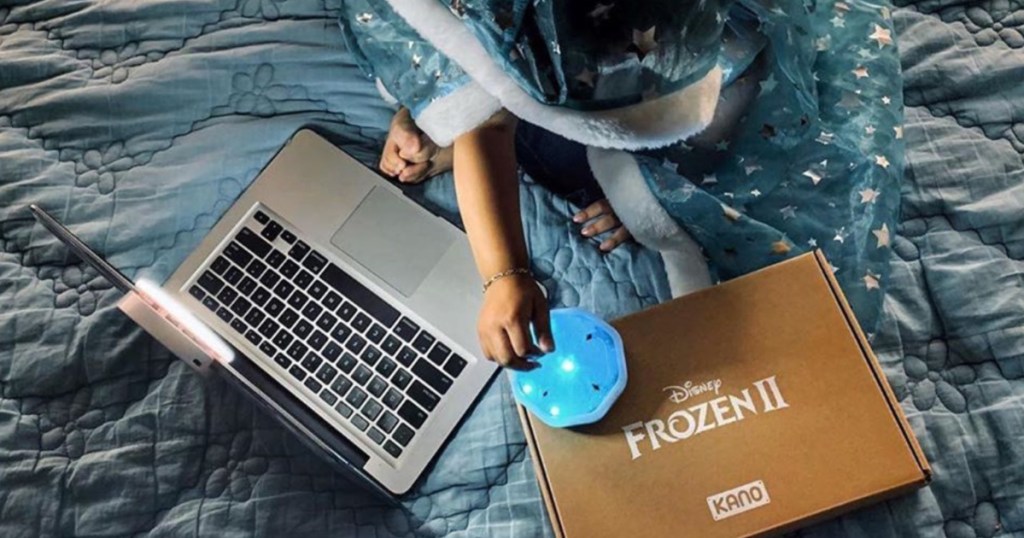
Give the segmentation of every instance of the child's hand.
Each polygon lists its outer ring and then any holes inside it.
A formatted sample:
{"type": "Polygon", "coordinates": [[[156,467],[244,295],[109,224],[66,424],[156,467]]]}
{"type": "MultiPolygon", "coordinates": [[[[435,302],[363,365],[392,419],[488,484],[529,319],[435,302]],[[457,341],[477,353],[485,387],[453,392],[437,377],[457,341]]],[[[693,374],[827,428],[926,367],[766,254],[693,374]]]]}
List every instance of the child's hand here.
{"type": "Polygon", "coordinates": [[[581,228],[581,234],[586,237],[593,237],[607,232],[611,232],[599,245],[600,251],[609,252],[632,237],[629,231],[621,222],[613,210],[607,199],[602,199],[592,204],[573,216],[573,221],[578,224],[588,223],[581,228]]]}
{"type": "Polygon", "coordinates": [[[515,275],[497,280],[485,291],[484,304],[478,321],[478,334],[483,352],[487,359],[497,362],[503,366],[521,370],[528,370],[536,367],[535,363],[528,361],[529,357],[540,355],[554,350],[554,343],[551,333],[547,301],[536,282],[530,277],[515,275]],[[540,348],[532,342],[530,330],[532,321],[540,348]]]}
{"type": "Polygon", "coordinates": [[[421,132],[414,122],[408,109],[402,107],[393,117],[378,168],[387,175],[403,183],[414,184],[451,169],[451,149],[438,147],[425,133],[421,132]]]}

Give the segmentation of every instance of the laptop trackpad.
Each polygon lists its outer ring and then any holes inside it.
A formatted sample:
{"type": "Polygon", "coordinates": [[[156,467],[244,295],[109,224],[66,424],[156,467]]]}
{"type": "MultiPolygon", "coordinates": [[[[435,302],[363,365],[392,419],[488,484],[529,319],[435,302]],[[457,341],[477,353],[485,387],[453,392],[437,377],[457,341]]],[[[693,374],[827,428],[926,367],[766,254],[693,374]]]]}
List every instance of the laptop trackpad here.
{"type": "Polygon", "coordinates": [[[405,296],[411,296],[447,250],[453,239],[440,219],[410,207],[408,202],[382,188],[374,187],[331,239],[332,243],[375,275],[382,279],[405,296]]]}

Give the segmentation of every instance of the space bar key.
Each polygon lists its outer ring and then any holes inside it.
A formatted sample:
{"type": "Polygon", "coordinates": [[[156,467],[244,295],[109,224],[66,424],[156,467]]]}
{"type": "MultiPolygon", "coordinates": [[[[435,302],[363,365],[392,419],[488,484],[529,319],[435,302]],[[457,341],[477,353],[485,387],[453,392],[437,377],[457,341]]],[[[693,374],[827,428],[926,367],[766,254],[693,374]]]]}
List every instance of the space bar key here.
{"type": "Polygon", "coordinates": [[[401,315],[397,310],[334,264],[330,263],[320,276],[325,282],[365,311],[386,327],[391,327],[401,315]]]}

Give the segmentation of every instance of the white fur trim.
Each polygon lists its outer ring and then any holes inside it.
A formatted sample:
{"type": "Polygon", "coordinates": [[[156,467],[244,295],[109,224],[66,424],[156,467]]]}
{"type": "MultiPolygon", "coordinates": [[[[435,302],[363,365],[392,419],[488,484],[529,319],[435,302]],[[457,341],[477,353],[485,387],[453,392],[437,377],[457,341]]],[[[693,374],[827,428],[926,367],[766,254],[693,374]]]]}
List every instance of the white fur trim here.
{"type": "Polygon", "coordinates": [[[415,117],[416,125],[440,147],[447,147],[460,135],[476,127],[488,119],[501,109],[501,103],[472,80],[448,94],[430,103],[415,117]]]}
{"type": "Polygon", "coordinates": [[[670,289],[674,298],[712,285],[709,269],[699,246],[686,231],[681,228],[664,209],[649,189],[634,157],[625,151],[587,147],[587,158],[592,171],[618,217],[639,243],[660,252],[663,259],[670,289]]]}
{"type": "Polygon", "coordinates": [[[584,111],[542,104],[527,94],[490,56],[484,47],[458,17],[436,0],[388,0],[393,9],[424,38],[441,52],[454,61],[482,87],[497,98],[507,110],[522,120],[535,124],[562,136],[590,146],[633,150],[664,146],[689,137],[702,131],[712,119],[718,99],[722,81],[722,69],[716,66],[700,80],[676,92],[633,105],[603,111],[584,111]]]}

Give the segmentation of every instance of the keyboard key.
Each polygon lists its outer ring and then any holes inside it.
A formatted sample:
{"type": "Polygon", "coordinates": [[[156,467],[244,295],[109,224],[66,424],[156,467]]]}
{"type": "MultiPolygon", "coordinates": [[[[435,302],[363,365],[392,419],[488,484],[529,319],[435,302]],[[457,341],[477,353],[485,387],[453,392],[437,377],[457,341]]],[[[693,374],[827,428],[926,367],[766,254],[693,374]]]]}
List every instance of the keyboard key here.
{"type": "Polygon", "coordinates": [[[392,441],[387,441],[384,446],[385,451],[393,457],[397,458],[401,455],[402,451],[401,447],[392,441]]]}
{"type": "Polygon", "coordinates": [[[365,332],[368,327],[372,324],[372,320],[368,316],[363,313],[359,313],[352,322],[352,326],[357,332],[361,333],[365,332]]]}
{"type": "MultiPolygon", "coordinates": [[[[315,352],[309,352],[302,361],[301,364],[308,372],[316,372],[324,362],[315,352]]],[[[292,345],[295,347],[295,344],[292,345]]]]}
{"type": "Polygon", "coordinates": [[[307,376],[306,372],[297,364],[291,366],[288,371],[290,375],[291,375],[300,382],[304,380],[307,376]]]}
{"type": "Polygon", "coordinates": [[[330,314],[325,312],[320,317],[316,322],[317,327],[329,334],[337,321],[337,318],[330,314]]]}
{"type": "Polygon", "coordinates": [[[208,297],[203,300],[203,305],[212,311],[216,312],[218,308],[219,303],[212,297],[208,297]]]}
{"type": "MultiPolygon", "coordinates": [[[[328,291],[323,299],[323,304],[328,310],[333,311],[341,304],[342,300],[340,295],[333,291],[328,291]]],[[[312,294],[312,287],[311,292],[312,294]]]]}
{"type": "Polygon", "coordinates": [[[297,310],[301,310],[308,300],[308,298],[305,294],[300,291],[295,291],[288,300],[289,305],[297,310]]]}
{"type": "Polygon", "coordinates": [[[340,402],[335,406],[335,410],[344,417],[347,418],[351,416],[353,412],[351,408],[345,402],[340,402]]]}
{"type": "Polygon", "coordinates": [[[354,335],[346,342],[345,347],[350,351],[357,354],[365,347],[366,341],[357,334],[354,335]]]}
{"type": "Polygon", "coordinates": [[[297,238],[292,232],[286,230],[282,232],[281,237],[284,241],[291,244],[295,242],[297,238]]]}
{"type": "Polygon", "coordinates": [[[325,401],[329,405],[333,405],[338,401],[338,397],[332,393],[326,390],[320,393],[320,398],[325,401]]]}
{"type": "Polygon", "coordinates": [[[339,369],[347,374],[351,372],[357,363],[357,359],[349,353],[344,353],[337,363],[339,369]]]}
{"type": "Polygon", "coordinates": [[[380,359],[381,355],[380,351],[371,345],[366,347],[360,356],[363,361],[372,367],[380,359]]]}
{"type": "Polygon", "coordinates": [[[267,224],[270,219],[266,214],[261,211],[257,211],[254,216],[255,220],[261,224],[267,224]]]}
{"type": "Polygon", "coordinates": [[[398,420],[396,416],[389,412],[385,411],[379,418],[377,421],[377,426],[386,433],[391,433],[398,423],[398,420]]]}
{"type": "Polygon", "coordinates": [[[243,296],[247,296],[251,295],[258,286],[255,280],[247,276],[237,285],[238,290],[243,296]]]}
{"type": "Polygon", "coordinates": [[[372,440],[379,445],[383,444],[385,439],[384,435],[376,428],[371,428],[368,432],[368,437],[372,440]]]}
{"type": "Polygon", "coordinates": [[[300,270],[300,271],[293,279],[293,281],[299,289],[306,289],[313,281],[313,276],[308,272],[304,270],[300,270]]]}
{"type": "Polygon", "coordinates": [[[239,316],[244,316],[248,311],[251,307],[251,303],[244,298],[238,298],[231,306],[232,312],[239,316]]]}
{"type": "Polygon", "coordinates": [[[411,374],[407,371],[403,369],[399,369],[397,373],[394,376],[391,381],[395,386],[403,390],[409,385],[413,378],[411,374]]]}
{"type": "Polygon", "coordinates": [[[282,299],[287,299],[290,294],[294,291],[294,287],[289,281],[281,280],[273,289],[275,295],[282,299]]]}
{"type": "Polygon", "coordinates": [[[407,401],[402,404],[398,410],[398,415],[406,422],[418,430],[423,424],[427,417],[426,413],[411,402],[407,401]]]}
{"type": "Polygon", "coordinates": [[[435,341],[434,337],[425,331],[422,331],[413,343],[413,348],[423,354],[427,354],[431,347],[435,341]]]}
{"type": "Polygon", "coordinates": [[[373,400],[368,400],[362,409],[362,413],[371,421],[376,419],[380,414],[383,408],[379,403],[373,400]]]}
{"type": "MultiPolygon", "coordinates": [[[[319,281],[315,281],[309,287],[307,291],[312,298],[319,300],[327,293],[327,286],[323,282],[319,281]]],[[[327,306],[328,309],[334,309],[330,306],[327,306]]]]}
{"type": "Polygon", "coordinates": [[[302,313],[308,320],[312,321],[316,321],[320,314],[322,313],[323,309],[320,305],[315,302],[311,301],[303,308],[302,313]]]}
{"type": "Polygon", "coordinates": [[[266,271],[260,279],[260,283],[269,288],[273,289],[281,279],[280,275],[272,271],[266,271]]]}
{"type": "Polygon", "coordinates": [[[343,376],[339,376],[330,387],[332,388],[330,389],[339,395],[339,396],[343,396],[352,386],[352,381],[347,378],[343,376]]]}
{"type": "Polygon", "coordinates": [[[322,352],[325,358],[333,363],[341,354],[342,350],[341,346],[333,342],[329,342],[322,352]]]}
{"type": "Polygon", "coordinates": [[[427,388],[424,384],[417,380],[413,382],[407,391],[407,395],[422,406],[424,408],[429,411],[434,409],[440,400],[439,396],[427,388]]]}
{"type": "Polygon", "coordinates": [[[385,354],[391,357],[394,357],[401,347],[401,343],[398,339],[393,336],[388,336],[381,345],[381,349],[385,352],[385,354]]]}
{"type": "Polygon", "coordinates": [[[233,285],[238,283],[242,278],[244,274],[239,268],[235,267],[231,267],[224,275],[224,279],[229,283],[233,285]]]}
{"type": "Polygon", "coordinates": [[[241,267],[245,267],[252,259],[253,255],[244,249],[238,244],[238,243],[232,242],[227,245],[223,252],[225,257],[241,267]]]}
{"type": "Polygon", "coordinates": [[[304,384],[308,389],[314,393],[318,393],[322,389],[322,385],[312,377],[306,379],[304,384]]]}
{"type": "Polygon", "coordinates": [[[386,382],[379,376],[375,376],[370,382],[367,389],[370,393],[376,397],[381,397],[387,388],[386,382]]]}
{"type": "Polygon", "coordinates": [[[328,337],[323,333],[319,331],[314,331],[312,335],[307,339],[307,343],[311,346],[311,348],[318,351],[323,348],[328,341],[328,337]]]}
{"type": "Polygon", "coordinates": [[[269,342],[263,342],[259,347],[260,351],[269,357],[273,357],[276,353],[276,348],[269,342]]]}
{"type": "Polygon", "coordinates": [[[356,408],[359,408],[367,398],[367,394],[358,387],[354,387],[351,391],[346,398],[346,402],[356,408]]]}
{"type": "Polygon", "coordinates": [[[230,263],[222,256],[218,256],[212,263],[210,267],[216,274],[221,275],[230,267],[230,263]]]}
{"type": "Polygon", "coordinates": [[[417,360],[412,369],[413,374],[423,380],[428,385],[442,395],[446,393],[452,384],[452,380],[435,367],[423,359],[417,360]]]}
{"type": "Polygon", "coordinates": [[[243,320],[239,319],[233,319],[230,323],[231,328],[240,333],[240,334],[244,334],[248,327],[243,320]]]}
{"type": "Polygon", "coordinates": [[[285,307],[283,302],[276,298],[271,298],[271,300],[266,304],[265,309],[268,314],[272,316],[276,317],[283,311],[285,307]]]}
{"type": "Polygon", "coordinates": [[[289,368],[292,362],[288,357],[281,353],[279,353],[274,357],[274,361],[283,368],[289,368]]]}
{"type": "Polygon", "coordinates": [[[357,414],[352,417],[351,421],[353,425],[361,431],[365,431],[369,426],[369,422],[365,418],[357,414]]]}
{"type": "Polygon", "coordinates": [[[300,269],[299,265],[291,260],[287,260],[284,264],[280,269],[281,274],[286,278],[291,279],[300,269]]]}
{"type": "Polygon", "coordinates": [[[203,289],[197,285],[194,285],[189,288],[189,292],[196,300],[202,301],[207,295],[203,289]]]}
{"type": "Polygon", "coordinates": [[[279,348],[284,349],[291,344],[294,338],[291,334],[285,331],[281,331],[275,336],[273,341],[274,345],[279,348]]]}
{"type": "Polygon", "coordinates": [[[420,328],[417,324],[405,317],[403,317],[394,328],[394,333],[407,342],[412,342],[418,332],[419,332],[420,328]]]}
{"type": "Polygon", "coordinates": [[[439,366],[442,365],[451,353],[451,349],[442,343],[438,341],[426,356],[435,364],[439,366]]]}
{"type": "Polygon", "coordinates": [[[393,435],[393,439],[402,446],[407,446],[409,442],[414,435],[414,431],[403,424],[399,426],[393,435]]]}
{"type": "Polygon", "coordinates": [[[400,351],[397,358],[400,363],[405,366],[410,366],[415,360],[417,356],[415,352],[411,349],[405,345],[400,351]]]}
{"type": "Polygon", "coordinates": [[[343,271],[334,264],[328,264],[320,276],[324,281],[380,322],[386,327],[391,327],[399,317],[399,312],[393,307],[343,271]]]}
{"type": "Polygon", "coordinates": [[[387,392],[382,399],[383,403],[389,408],[393,410],[401,403],[404,398],[398,390],[391,388],[387,392]]]}
{"type": "Polygon", "coordinates": [[[233,316],[229,310],[225,307],[222,306],[217,310],[216,315],[225,322],[230,324],[233,319],[233,316]]]}
{"type": "Polygon", "coordinates": [[[253,327],[258,327],[263,320],[266,316],[263,312],[257,309],[253,308],[249,312],[245,317],[246,323],[253,327]]]}
{"type": "Polygon", "coordinates": [[[356,369],[352,374],[352,379],[361,386],[365,385],[372,375],[370,369],[363,365],[359,365],[356,369]]]}
{"type": "Polygon", "coordinates": [[[273,241],[277,239],[277,238],[283,230],[283,228],[278,222],[270,221],[264,228],[261,232],[260,235],[268,241],[273,241]]]}
{"type": "Polygon", "coordinates": [[[311,324],[305,320],[300,320],[292,329],[297,337],[304,340],[311,332],[313,328],[311,324]]]}
{"type": "Polygon", "coordinates": [[[306,354],[308,350],[307,346],[301,342],[295,341],[288,348],[286,352],[293,360],[299,360],[303,358],[306,354]]]}
{"type": "Polygon", "coordinates": [[[300,319],[298,314],[293,310],[289,309],[285,309],[281,314],[277,320],[286,328],[290,328],[300,319]]]}
{"type": "Polygon", "coordinates": [[[323,364],[317,372],[316,375],[317,379],[318,379],[325,384],[328,384],[332,382],[337,374],[337,370],[329,364],[323,364]]]}
{"type": "Polygon", "coordinates": [[[330,335],[336,342],[340,343],[344,343],[348,337],[352,332],[350,328],[343,324],[338,324],[330,334],[330,335]]]}
{"type": "Polygon", "coordinates": [[[288,256],[300,262],[304,256],[309,252],[310,248],[306,243],[300,240],[301,241],[296,242],[289,252],[288,251],[288,256]]]}
{"type": "Polygon", "coordinates": [[[317,251],[313,250],[309,254],[302,262],[303,266],[314,274],[317,274],[326,266],[327,262],[326,258],[317,251]]]}
{"type": "Polygon", "coordinates": [[[259,278],[267,268],[266,264],[265,264],[259,260],[254,260],[246,269],[247,274],[254,278],[259,278]]]}
{"type": "Polygon", "coordinates": [[[380,374],[386,379],[394,372],[397,367],[396,363],[388,358],[383,358],[377,365],[375,369],[380,374]]]}
{"type": "Polygon", "coordinates": [[[259,346],[262,342],[262,339],[255,329],[250,329],[245,333],[245,337],[249,342],[255,346],[259,346]]]}
{"type": "Polygon", "coordinates": [[[271,296],[271,292],[265,288],[259,287],[252,293],[251,298],[254,304],[263,307],[270,300],[271,296]]]}
{"type": "Polygon", "coordinates": [[[354,305],[348,302],[345,302],[338,308],[337,313],[341,319],[347,322],[350,321],[357,311],[354,305]]]}
{"type": "Polygon", "coordinates": [[[386,334],[385,329],[378,324],[375,323],[366,334],[368,339],[374,343],[379,344],[386,334]]]}
{"type": "Polygon", "coordinates": [[[266,261],[269,266],[278,269],[281,265],[286,259],[285,255],[278,250],[275,249],[266,257],[266,261]]]}
{"type": "Polygon", "coordinates": [[[261,258],[265,257],[273,248],[271,245],[250,229],[247,227],[243,227],[236,236],[237,241],[261,258]]]}
{"type": "Polygon", "coordinates": [[[199,286],[211,294],[217,295],[224,286],[224,282],[210,271],[206,271],[201,274],[197,282],[199,286]]]}
{"type": "Polygon", "coordinates": [[[266,338],[270,338],[274,336],[277,332],[280,327],[273,319],[267,318],[259,327],[260,334],[266,338]]]}
{"type": "Polygon", "coordinates": [[[444,366],[443,370],[454,378],[459,376],[467,364],[467,361],[457,354],[453,354],[444,366]]]}

